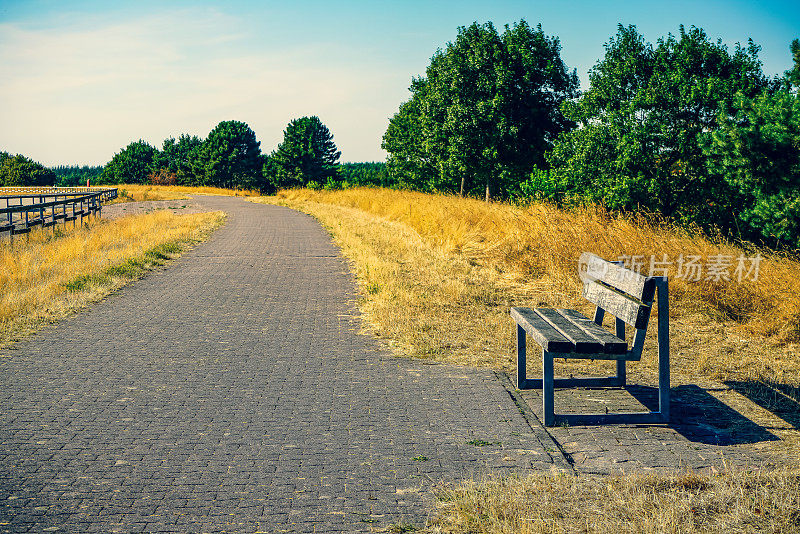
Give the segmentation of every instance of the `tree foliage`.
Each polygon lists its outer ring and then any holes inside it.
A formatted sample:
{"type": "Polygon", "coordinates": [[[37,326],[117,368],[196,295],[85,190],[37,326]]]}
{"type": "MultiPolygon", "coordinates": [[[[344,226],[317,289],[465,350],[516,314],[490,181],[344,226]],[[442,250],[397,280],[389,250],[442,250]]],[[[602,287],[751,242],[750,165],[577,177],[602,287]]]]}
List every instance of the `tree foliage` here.
{"type": "Polygon", "coordinates": [[[734,212],[738,230],[749,240],[761,241],[773,246],[800,249],[800,96],[784,88],[773,93],[766,91],[751,99],[741,94],[737,95],[731,110],[720,113],[720,126],[705,139],[703,149],[708,158],[708,167],[712,177],[727,184],[731,192],[726,203],[734,212]]]}
{"type": "Polygon", "coordinates": [[[55,185],[59,187],[66,187],[85,186],[88,179],[91,185],[98,182],[103,170],[103,166],[77,165],[59,165],[51,168],[55,175],[56,179],[55,185]]]}
{"type": "Polygon", "coordinates": [[[441,144],[433,144],[426,142],[423,121],[426,97],[427,81],[423,78],[414,78],[411,87],[412,97],[401,105],[398,112],[391,119],[382,140],[382,148],[389,153],[387,160],[387,170],[391,179],[403,187],[425,191],[452,191],[456,190],[455,179],[449,180],[442,168],[437,166],[436,162],[441,160],[444,154],[440,149],[441,144]]]}
{"type": "Polygon", "coordinates": [[[364,162],[362,163],[344,163],[340,164],[338,174],[338,180],[346,186],[369,186],[390,187],[395,185],[389,177],[387,172],[386,163],[382,162],[364,162]]]}
{"type": "Polygon", "coordinates": [[[201,185],[232,188],[256,189],[260,187],[262,164],[260,146],[252,129],[246,124],[239,121],[232,120],[220,122],[210,133],[198,151],[194,166],[194,173],[201,185]]]}
{"type": "Polygon", "coordinates": [[[800,87],[800,39],[794,39],[790,46],[790,51],[792,55],[793,65],[791,69],[786,72],[786,77],[789,84],[795,87],[800,87]]]}
{"type": "Polygon", "coordinates": [[[181,134],[177,140],[173,137],[167,138],[163,143],[161,152],[142,140],[131,143],[114,156],[104,167],[99,183],[113,184],[120,183],[151,183],[199,186],[203,185],[229,188],[257,189],[262,187],[262,161],[259,142],[247,124],[237,121],[222,121],[213,129],[205,140],[193,135],[181,134]]]}
{"type": "Polygon", "coordinates": [[[333,140],[333,135],[317,116],[293,119],[284,130],[284,139],[270,156],[264,166],[265,179],[275,188],[304,186],[311,182],[322,184],[330,180],[336,180],[338,171],[340,154],[333,140]]]}
{"type": "Polygon", "coordinates": [[[141,139],[130,144],[112,157],[110,161],[105,165],[99,182],[105,184],[118,184],[122,183],[133,184],[142,184],[147,183],[149,174],[158,171],[158,150],[141,139]]]}
{"type": "Polygon", "coordinates": [[[56,177],[53,171],[30,159],[21,154],[11,155],[5,152],[0,152],[0,187],[39,186],[51,186],[55,184],[56,177]]]}
{"type": "Polygon", "coordinates": [[[718,126],[720,106],[730,106],[737,93],[748,99],[777,85],[763,75],[757,56],[759,48],[751,42],[745,49],[739,46],[731,53],[719,42],[710,42],[703,30],[693,27],[687,31],[682,26],[678,36],[669,35],[654,46],[645,42],[634,26],[620,27],[616,36],[607,43],[605,56],[590,71],[590,89],[581,99],[564,105],[564,114],[581,126],[561,135],[548,155],[549,171],[536,170],[525,187],[541,196],[563,201],[587,201],[600,203],[612,209],[657,211],[674,219],[706,225],[732,222],[728,205],[716,199],[726,199],[730,193],[729,184],[710,175],[701,146],[702,138],[718,126]]]}
{"type": "Polygon", "coordinates": [[[456,39],[434,55],[424,77],[414,79],[410,88],[412,96],[391,120],[381,146],[389,153],[389,171],[399,182],[431,190],[458,191],[462,194],[484,193],[487,199],[496,194],[504,195],[528,174],[533,165],[544,163],[544,154],[558,134],[572,126],[560,111],[560,103],[577,96],[578,81],[575,72],[569,73],[560,57],[560,44],[558,38],[546,36],[539,25],[534,31],[523,19],[499,34],[491,23],[459,27],[456,39]]]}
{"type": "Polygon", "coordinates": [[[165,139],[158,160],[160,169],[174,175],[177,184],[182,185],[195,186],[200,185],[204,174],[198,176],[194,170],[200,166],[196,163],[204,141],[196,135],[181,134],[177,140],[173,137],[165,139]]]}
{"type": "Polygon", "coordinates": [[[537,168],[520,188],[523,195],[566,203],[595,202],[613,210],[643,210],[657,212],[674,220],[724,232],[731,236],[779,247],[800,248],[800,114],[796,78],[800,68],[800,41],[795,40],[790,47],[796,67],[786,73],[784,80],[766,78],[758,58],[759,47],[749,40],[747,47],[738,46],[731,52],[719,41],[711,42],[701,28],[691,28],[659,40],[655,46],[645,41],[633,26],[619,26],[617,35],[608,42],[605,55],[590,72],[590,89],[577,101],[564,103],[564,114],[580,126],[560,136],[547,156],[550,169],[537,168]]]}

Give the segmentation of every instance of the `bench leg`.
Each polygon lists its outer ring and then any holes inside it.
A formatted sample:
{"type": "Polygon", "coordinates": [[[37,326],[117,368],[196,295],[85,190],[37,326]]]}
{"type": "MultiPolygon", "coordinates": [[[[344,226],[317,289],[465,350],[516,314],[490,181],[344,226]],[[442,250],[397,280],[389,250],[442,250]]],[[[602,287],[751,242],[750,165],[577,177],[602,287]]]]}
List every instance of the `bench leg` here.
{"type": "Polygon", "coordinates": [[[617,385],[623,388],[626,384],[626,360],[616,360],[616,373],[617,385]]]}
{"type": "MultiPolygon", "coordinates": [[[[616,366],[618,386],[622,387],[626,386],[626,360],[616,360],[616,366]]],[[[615,324],[616,336],[622,339],[626,339],[626,323],[620,319],[616,317],[615,324]]]]}
{"type": "Polygon", "coordinates": [[[670,414],[670,378],[669,355],[670,350],[669,345],[669,321],[668,316],[669,312],[668,293],[668,282],[664,277],[658,285],[658,334],[657,332],[658,344],[659,374],[659,409],[663,422],[668,423],[670,414]]]}
{"type": "Polygon", "coordinates": [[[551,353],[543,350],[542,370],[542,389],[544,426],[552,426],[555,424],[554,403],[554,359],[551,353]]]}
{"type": "Polygon", "coordinates": [[[517,389],[527,389],[526,368],[526,332],[521,326],[517,325],[516,337],[517,347],[517,389]]]}

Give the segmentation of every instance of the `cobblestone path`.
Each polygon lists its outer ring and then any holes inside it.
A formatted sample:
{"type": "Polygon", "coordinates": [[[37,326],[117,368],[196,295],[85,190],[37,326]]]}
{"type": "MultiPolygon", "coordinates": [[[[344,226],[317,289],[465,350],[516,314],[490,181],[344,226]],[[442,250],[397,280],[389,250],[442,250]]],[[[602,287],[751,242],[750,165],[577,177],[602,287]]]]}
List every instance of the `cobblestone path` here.
{"type": "Polygon", "coordinates": [[[362,532],[402,522],[423,524],[425,489],[435,482],[494,472],[542,470],[568,467],[553,441],[538,425],[533,431],[493,372],[404,360],[386,354],[377,341],[357,333],[354,281],[328,235],[312,218],[286,208],[254,204],[236,198],[200,197],[197,203],[229,213],[228,223],[208,241],[180,259],[84,311],[0,353],[0,532],[362,532]]]}

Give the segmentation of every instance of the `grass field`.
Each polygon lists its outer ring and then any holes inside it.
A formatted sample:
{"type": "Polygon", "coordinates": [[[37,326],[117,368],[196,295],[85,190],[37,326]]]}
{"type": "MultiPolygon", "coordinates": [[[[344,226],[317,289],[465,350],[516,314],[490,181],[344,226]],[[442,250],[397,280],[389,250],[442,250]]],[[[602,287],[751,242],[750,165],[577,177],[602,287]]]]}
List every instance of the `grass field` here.
{"type": "Polygon", "coordinates": [[[29,239],[18,239],[12,244],[6,240],[0,243],[0,346],[19,339],[46,323],[55,321],[90,303],[99,299],[156,266],[161,265],[203,239],[224,220],[224,214],[217,212],[179,216],[160,210],[152,213],[111,220],[93,220],[84,226],[60,225],[51,229],[31,232],[29,239]]]}
{"type": "MultiPolygon", "coordinates": [[[[586,250],[612,260],[621,255],[715,256],[764,255],[757,280],[689,281],[670,275],[673,380],[691,383],[696,379],[735,380],[748,385],[771,421],[779,421],[785,430],[769,427],[780,439],[763,447],[787,462],[787,469],[714,474],[659,474],[606,477],[543,474],[525,478],[499,478],[439,488],[427,532],[524,533],[539,532],[800,532],[797,420],[800,413],[800,353],[798,346],[800,303],[786,295],[800,295],[800,262],[764,251],[742,250],[734,245],[642,218],[611,217],[599,210],[564,211],[543,203],[521,208],[454,197],[376,189],[357,189],[331,192],[292,190],[252,201],[287,205],[315,216],[330,232],[357,274],[366,326],[402,355],[514,371],[513,324],[507,310],[514,305],[572,307],[591,314],[591,306],[581,298],[576,259],[586,250]]],[[[628,367],[633,379],[652,378],[656,362],[654,337],[649,338],[642,361],[628,367]]],[[[573,361],[557,364],[557,374],[600,374],[598,362],[573,361]]],[[[745,406],[734,408],[752,418],[753,403],[738,394],[745,406]]],[[[388,531],[409,532],[412,526],[398,524],[388,531]]]]}

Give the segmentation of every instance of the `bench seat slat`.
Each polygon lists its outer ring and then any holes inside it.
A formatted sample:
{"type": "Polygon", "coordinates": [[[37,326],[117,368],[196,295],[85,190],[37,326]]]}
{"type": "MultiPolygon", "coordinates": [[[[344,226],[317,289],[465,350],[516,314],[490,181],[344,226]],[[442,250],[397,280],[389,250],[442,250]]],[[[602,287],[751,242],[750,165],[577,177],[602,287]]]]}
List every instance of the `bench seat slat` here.
{"type": "Polygon", "coordinates": [[[562,315],[602,343],[604,352],[608,354],[625,354],[627,351],[627,342],[624,340],[609,332],[601,326],[597,325],[594,321],[586,317],[578,311],[569,309],[559,309],[558,313],[562,315]]]}
{"type": "Polygon", "coordinates": [[[570,341],[575,345],[574,352],[584,354],[604,352],[603,344],[595,337],[587,333],[578,325],[571,321],[557,310],[552,308],[536,308],[534,311],[552,325],[570,341]]]}
{"type": "Polygon", "coordinates": [[[548,322],[529,308],[521,307],[515,307],[511,309],[511,314],[519,326],[520,326],[540,345],[548,352],[570,353],[574,351],[575,345],[560,332],[548,322]]]}

